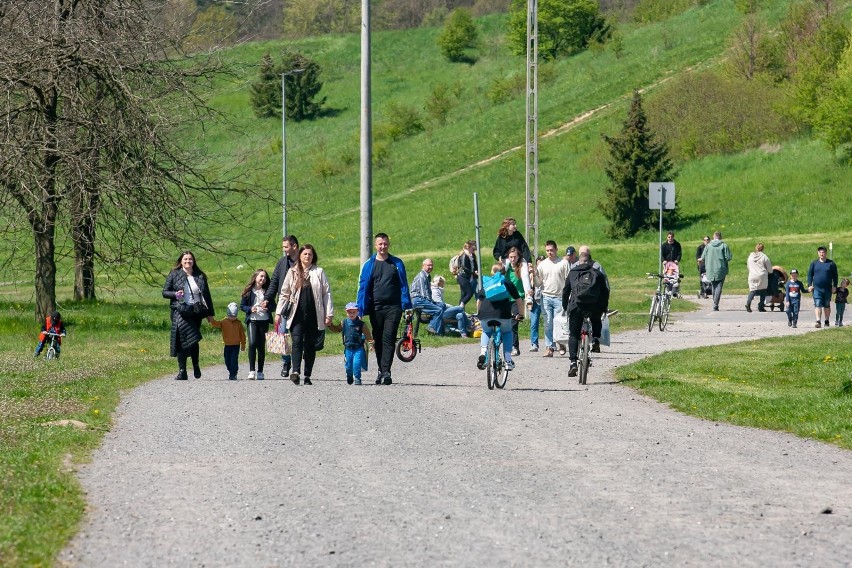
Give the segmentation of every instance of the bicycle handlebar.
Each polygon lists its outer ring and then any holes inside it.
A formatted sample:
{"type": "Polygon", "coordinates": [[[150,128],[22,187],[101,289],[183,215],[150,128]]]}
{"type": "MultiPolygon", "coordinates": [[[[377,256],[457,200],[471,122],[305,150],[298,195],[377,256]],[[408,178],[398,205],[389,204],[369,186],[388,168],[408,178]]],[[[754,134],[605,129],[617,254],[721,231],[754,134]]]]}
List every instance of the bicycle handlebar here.
{"type": "Polygon", "coordinates": [[[63,337],[64,337],[68,334],[66,333],[68,332],[58,333],[48,331],[44,333],[48,336],[63,337]]]}

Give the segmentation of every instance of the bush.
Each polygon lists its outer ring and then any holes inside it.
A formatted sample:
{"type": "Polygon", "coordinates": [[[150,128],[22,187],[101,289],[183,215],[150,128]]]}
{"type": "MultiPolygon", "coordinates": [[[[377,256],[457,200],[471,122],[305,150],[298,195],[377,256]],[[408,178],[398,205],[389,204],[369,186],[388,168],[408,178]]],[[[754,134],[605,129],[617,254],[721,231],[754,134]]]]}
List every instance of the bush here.
{"type": "Polygon", "coordinates": [[[458,99],[458,92],[454,98],[449,88],[443,84],[438,84],[433,88],[432,92],[424,105],[424,109],[431,119],[441,125],[445,124],[448,115],[451,109],[455,106],[458,99]]]}
{"type": "Polygon", "coordinates": [[[425,130],[424,121],[418,109],[412,106],[394,102],[390,102],[385,112],[385,121],[381,122],[377,131],[377,138],[388,138],[393,141],[397,141],[401,139],[417,134],[425,130]]]}
{"type": "MultiPolygon", "coordinates": [[[[609,25],[600,13],[596,2],[589,0],[540,0],[538,7],[539,38],[538,45],[539,56],[544,60],[549,60],[561,55],[570,55],[585,49],[590,39],[595,35],[602,38],[608,36],[609,25]]],[[[508,43],[512,52],[521,55],[526,55],[527,39],[527,0],[513,0],[510,8],[507,37],[508,43]]]]}
{"type": "Polygon", "coordinates": [[[649,23],[662,21],[681,13],[693,7],[697,4],[696,0],[641,0],[634,10],[633,16],[635,21],[642,23],[649,23]]]}
{"type": "Polygon", "coordinates": [[[453,11],[449,16],[441,33],[437,39],[443,56],[450,61],[455,62],[468,60],[465,51],[476,46],[478,39],[478,31],[468,10],[460,8],[453,11]]]}

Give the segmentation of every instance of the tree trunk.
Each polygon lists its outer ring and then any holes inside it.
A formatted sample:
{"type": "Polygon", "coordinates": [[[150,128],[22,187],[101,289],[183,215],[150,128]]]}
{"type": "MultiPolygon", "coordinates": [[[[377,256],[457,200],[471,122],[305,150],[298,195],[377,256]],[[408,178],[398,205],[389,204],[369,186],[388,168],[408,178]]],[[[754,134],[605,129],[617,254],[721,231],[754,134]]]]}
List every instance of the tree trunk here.
{"type": "Polygon", "coordinates": [[[73,198],[71,219],[72,223],[72,237],[74,245],[75,261],[74,300],[92,300],[96,299],[95,286],[94,257],[95,251],[96,218],[99,198],[96,192],[91,193],[82,188],[73,198]]]}
{"type": "Polygon", "coordinates": [[[35,247],[35,288],[36,310],[35,315],[36,321],[43,321],[46,316],[56,310],[56,283],[55,246],[55,223],[57,207],[55,203],[47,203],[44,207],[44,223],[34,223],[33,228],[35,247]]]}

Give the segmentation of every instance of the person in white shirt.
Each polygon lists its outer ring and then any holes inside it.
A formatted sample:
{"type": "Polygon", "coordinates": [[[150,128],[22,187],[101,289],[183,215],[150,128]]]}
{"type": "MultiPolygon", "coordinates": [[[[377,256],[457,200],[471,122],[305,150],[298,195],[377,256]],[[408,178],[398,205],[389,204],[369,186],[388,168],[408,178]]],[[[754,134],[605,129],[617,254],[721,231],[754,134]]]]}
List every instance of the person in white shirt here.
{"type": "MultiPolygon", "coordinates": [[[[555,241],[549,239],[545,245],[546,258],[537,265],[536,274],[541,283],[541,298],[542,308],[545,318],[545,340],[546,348],[544,357],[552,357],[556,347],[553,337],[553,324],[556,313],[562,310],[562,293],[569,270],[569,264],[564,258],[560,259],[556,256],[558,248],[555,241]]],[[[564,347],[560,347],[560,354],[565,355],[564,347]]]]}

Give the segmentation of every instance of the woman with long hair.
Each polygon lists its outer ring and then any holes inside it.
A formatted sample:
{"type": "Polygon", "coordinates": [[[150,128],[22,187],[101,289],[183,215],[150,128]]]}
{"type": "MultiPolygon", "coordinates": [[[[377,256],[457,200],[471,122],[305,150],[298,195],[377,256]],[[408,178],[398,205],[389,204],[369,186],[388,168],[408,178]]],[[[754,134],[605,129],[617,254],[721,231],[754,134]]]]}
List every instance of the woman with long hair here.
{"type": "Polygon", "coordinates": [[[257,269],[245,287],[241,295],[241,308],[246,314],[245,321],[247,333],[247,341],[249,365],[249,372],[248,379],[263,380],[266,349],[265,344],[265,336],[269,329],[272,311],[264,301],[265,296],[270,286],[270,280],[269,275],[265,269],[257,269]]]}
{"type": "Polygon", "coordinates": [[[456,276],[456,280],[460,288],[460,305],[463,309],[467,303],[473,298],[476,286],[478,275],[476,253],[477,249],[475,240],[467,240],[459,256],[458,273],[456,276]]]}
{"type": "Polygon", "coordinates": [[[299,260],[288,272],[283,284],[276,312],[275,320],[277,324],[287,303],[291,305],[286,326],[290,331],[292,343],[292,364],[290,378],[293,383],[298,385],[303,375],[305,385],[311,385],[311,375],[315,360],[318,345],[324,337],[325,328],[332,323],[333,305],[329,283],[323,269],[317,266],[318,256],[313,246],[305,243],[299,250],[299,260]],[[300,373],[304,359],[304,374],[300,373]]]}
{"type": "Polygon", "coordinates": [[[493,251],[494,258],[498,261],[502,261],[507,258],[509,249],[513,247],[517,248],[521,256],[527,263],[531,262],[531,255],[530,250],[522,234],[517,229],[517,224],[514,218],[506,217],[500,227],[493,251]]]}
{"type": "Polygon", "coordinates": [[[170,300],[171,316],[170,355],[177,358],[179,369],[175,380],[187,380],[186,362],[188,357],[191,359],[195,378],[201,378],[201,371],[199,365],[199,343],[202,338],[200,328],[202,319],[206,318],[209,324],[213,322],[214,310],[206,275],[197,264],[193,252],[187,249],[179,255],[174,266],[166,278],[162,293],[163,297],[170,300]]]}
{"type": "MultiPolygon", "coordinates": [[[[505,267],[507,279],[511,280],[516,289],[526,298],[532,298],[532,293],[529,275],[529,265],[522,257],[520,251],[515,247],[511,247],[507,252],[507,257],[505,267]]],[[[519,323],[517,319],[513,319],[512,323],[513,341],[513,355],[519,355],[519,338],[518,329],[519,323]]],[[[517,304],[512,304],[512,316],[519,316],[519,312],[517,304]]]]}

